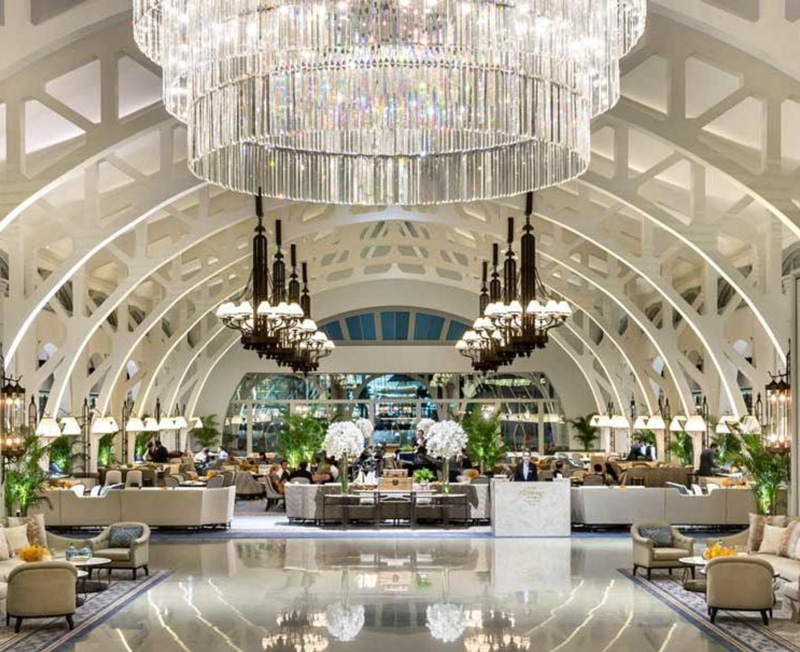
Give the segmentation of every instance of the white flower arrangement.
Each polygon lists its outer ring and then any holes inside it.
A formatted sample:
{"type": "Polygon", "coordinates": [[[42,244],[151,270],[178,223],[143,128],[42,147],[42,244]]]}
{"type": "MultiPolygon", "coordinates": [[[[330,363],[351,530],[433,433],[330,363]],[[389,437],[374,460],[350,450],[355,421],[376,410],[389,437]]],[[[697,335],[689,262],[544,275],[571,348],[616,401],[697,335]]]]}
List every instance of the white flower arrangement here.
{"type": "Polygon", "coordinates": [[[430,427],[436,423],[433,419],[427,418],[423,418],[419,420],[416,426],[416,432],[422,432],[424,437],[426,435],[430,427]]]}
{"type": "Polygon", "coordinates": [[[362,629],[365,623],[365,611],[363,605],[349,606],[335,603],[328,606],[326,611],[327,629],[330,636],[340,641],[345,642],[353,641],[358,635],[362,629]]]}
{"type": "Polygon", "coordinates": [[[355,421],[356,426],[360,429],[365,440],[368,442],[372,441],[372,437],[374,432],[374,427],[372,421],[368,419],[364,418],[360,418],[355,421]]]}
{"type": "Polygon", "coordinates": [[[466,628],[467,622],[462,607],[452,604],[447,604],[441,603],[428,606],[426,612],[426,616],[427,620],[426,624],[432,637],[437,639],[444,643],[450,643],[455,641],[460,638],[466,628]]]}
{"type": "Polygon", "coordinates": [[[435,458],[448,459],[460,453],[467,445],[468,438],[466,433],[460,424],[454,421],[449,420],[435,423],[428,428],[425,438],[425,442],[428,454],[435,458]]]}
{"type": "Polygon", "coordinates": [[[364,448],[364,436],[361,429],[354,423],[350,421],[342,421],[330,424],[327,431],[323,446],[327,454],[337,460],[345,458],[353,458],[361,454],[364,448]]]}

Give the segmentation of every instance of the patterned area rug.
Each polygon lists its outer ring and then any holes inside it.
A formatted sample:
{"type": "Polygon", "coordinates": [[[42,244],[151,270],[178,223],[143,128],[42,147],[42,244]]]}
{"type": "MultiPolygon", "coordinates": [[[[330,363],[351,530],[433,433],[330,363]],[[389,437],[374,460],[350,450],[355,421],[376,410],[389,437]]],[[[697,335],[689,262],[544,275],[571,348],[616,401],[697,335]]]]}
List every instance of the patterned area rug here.
{"type": "Polygon", "coordinates": [[[789,609],[783,608],[779,600],[775,605],[773,618],[768,627],[763,626],[759,613],[720,611],[717,616],[715,625],[708,620],[706,602],[703,594],[684,590],[678,574],[674,578],[664,574],[654,574],[651,582],[640,576],[633,577],[629,570],[619,569],[621,573],[726,647],[736,652],[800,652],[800,625],[792,621],[789,609]]]}
{"type": "Polygon", "coordinates": [[[11,627],[0,626],[0,652],[55,652],[70,645],[77,639],[84,636],[130,602],[167,578],[173,571],[152,571],[149,577],[135,581],[125,579],[115,580],[108,589],[102,592],[87,594],[85,603],[78,608],[74,616],[75,629],[70,632],[64,618],[33,620],[24,620],[20,634],[15,634],[13,630],[13,619],[11,627]]]}

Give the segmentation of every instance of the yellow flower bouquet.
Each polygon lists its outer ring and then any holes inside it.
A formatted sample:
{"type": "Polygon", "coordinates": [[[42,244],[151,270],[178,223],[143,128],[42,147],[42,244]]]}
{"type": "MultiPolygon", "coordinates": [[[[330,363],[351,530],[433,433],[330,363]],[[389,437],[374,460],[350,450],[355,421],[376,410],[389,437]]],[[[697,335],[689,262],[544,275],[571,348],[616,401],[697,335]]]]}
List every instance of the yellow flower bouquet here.
{"type": "Polygon", "coordinates": [[[703,554],[703,559],[709,560],[720,557],[733,556],[737,554],[734,548],[721,542],[717,542],[712,546],[705,550],[703,554]]]}
{"type": "Polygon", "coordinates": [[[28,545],[21,549],[18,554],[19,559],[25,562],[39,562],[50,556],[49,551],[44,547],[37,545],[28,545]]]}

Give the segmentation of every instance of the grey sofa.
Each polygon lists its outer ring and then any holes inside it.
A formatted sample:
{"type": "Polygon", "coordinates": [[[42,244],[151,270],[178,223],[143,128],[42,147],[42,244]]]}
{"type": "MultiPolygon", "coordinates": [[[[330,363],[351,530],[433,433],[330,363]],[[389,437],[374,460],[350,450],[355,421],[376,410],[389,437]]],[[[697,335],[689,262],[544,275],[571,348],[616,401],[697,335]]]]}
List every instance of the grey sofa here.
{"type": "Polygon", "coordinates": [[[736,526],[748,524],[748,514],[756,511],[755,500],[751,491],[732,489],[720,489],[704,496],[682,495],[674,488],[614,487],[585,487],[571,489],[572,524],[587,526],[620,525],[631,525],[638,521],[663,521],[676,525],[736,526]]]}
{"type": "Polygon", "coordinates": [[[46,527],[98,527],[120,522],[131,522],[144,523],[151,527],[228,527],[232,521],[236,490],[234,486],[221,488],[129,489],[114,490],[101,497],[79,496],[69,490],[54,490],[46,492],[46,500],[38,504],[34,511],[44,514],[46,527]]]}

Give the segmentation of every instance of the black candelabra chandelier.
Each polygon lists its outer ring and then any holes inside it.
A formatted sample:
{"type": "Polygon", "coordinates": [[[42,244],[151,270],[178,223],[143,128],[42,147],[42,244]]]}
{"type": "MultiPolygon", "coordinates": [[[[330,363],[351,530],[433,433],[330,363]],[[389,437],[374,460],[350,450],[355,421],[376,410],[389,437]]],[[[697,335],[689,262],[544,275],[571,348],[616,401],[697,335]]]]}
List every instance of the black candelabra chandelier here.
{"type": "Polygon", "coordinates": [[[296,244],[290,246],[290,273],[287,285],[287,272],[282,245],[281,221],[276,219],[275,230],[276,249],[270,271],[266,230],[263,224],[263,207],[261,193],[256,198],[256,215],[258,220],[253,241],[253,261],[250,279],[244,291],[232,301],[221,304],[216,313],[225,326],[240,332],[243,348],[256,352],[259,357],[274,360],[281,366],[291,367],[295,371],[309,372],[318,368],[320,359],[329,355],[335,347],[324,332],[318,330],[316,324],[310,317],[310,301],[306,262],[302,263],[303,288],[298,280],[296,244]]]}
{"type": "Polygon", "coordinates": [[[507,247],[502,268],[502,283],[499,262],[499,244],[493,244],[491,280],[489,277],[489,263],[483,262],[481,287],[479,299],[479,316],[472,326],[456,344],[456,349],[471,361],[475,371],[496,371],[499,367],[511,364],[516,357],[529,357],[534,350],[544,348],[548,342],[550,330],[563,324],[572,312],[566,301],[552,298],[540,280],[536,262],[536,240],[531,222],[533,210],[533,193],[528,193],[526,199],[525,224],[520,242],[519,270],[514,249],[514,217],[508,217],[507,247]]]}

